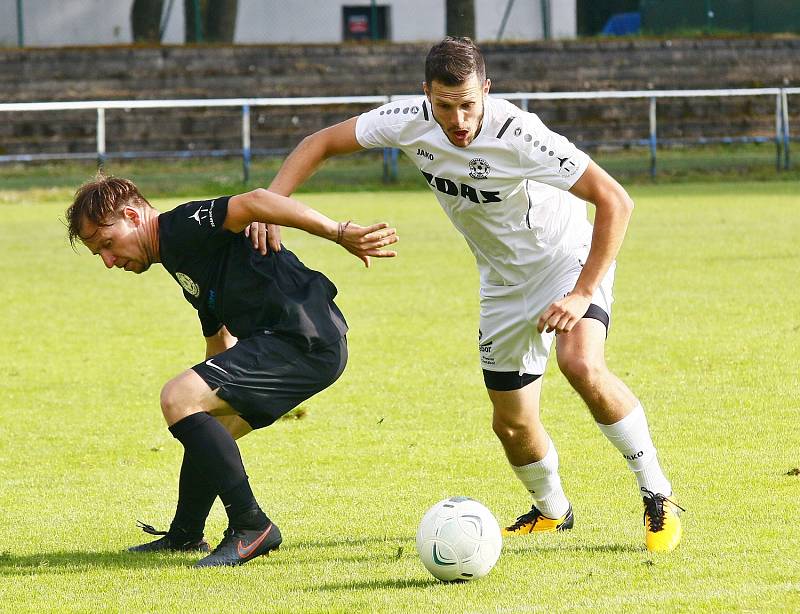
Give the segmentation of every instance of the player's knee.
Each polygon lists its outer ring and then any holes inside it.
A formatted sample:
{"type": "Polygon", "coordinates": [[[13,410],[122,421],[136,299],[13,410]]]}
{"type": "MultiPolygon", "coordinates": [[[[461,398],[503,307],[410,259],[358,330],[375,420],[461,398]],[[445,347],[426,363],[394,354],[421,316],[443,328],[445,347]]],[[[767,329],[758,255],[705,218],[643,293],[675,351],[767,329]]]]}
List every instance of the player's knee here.
{"type": "Polygon", "coordinates": [[[604,363],[582,354],[575,353],[567,356],[559,357],[558,363],[560,369],[564,375],[573,386],[577,388],[581,388],[588,385],[592,386],[602,377],[606,369],[604,363]]]}
{"type": "Polygon", "coordinates": [[[185,401],[185,396],[182,391],[178,378],[168,381],[161,390],[160,399],[161,410],[164,417],[168,424],[172,424],[187,414],[187,405],[185,401]]]}
{"type": "Polygon", "coordinates": [[[492,427],[495,434],[502,442],[512,442],[518,440],[525,439],[529,430],[533,426],[527,422],[514,417],[505,416],[501,414],[495,413],[493,418],[492,427]]]}

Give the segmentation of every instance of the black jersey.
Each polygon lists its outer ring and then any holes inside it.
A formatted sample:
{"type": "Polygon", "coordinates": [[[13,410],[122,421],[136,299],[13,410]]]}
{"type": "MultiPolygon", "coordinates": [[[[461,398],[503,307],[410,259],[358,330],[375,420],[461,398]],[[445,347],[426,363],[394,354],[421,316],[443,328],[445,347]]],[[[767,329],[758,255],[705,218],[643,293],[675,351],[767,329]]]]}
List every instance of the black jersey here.
{"type": "Polygon", "coordinates": [[[242,338],[265,332],[281,335],[306,350],[327,346],[339,340],[348,331],[345,319],[333,300],[337,293],[335,285],[321,273],[305,267],[293,253],[286,249],[263,256],[252,247],[250,239],[242,233],[233,233],[223,228],[229,196],[212,200],[189,202],[159,216],[159,234],[161,263],[183,288],[185,298],[197,309],[204,336],[212,336],[223,324],[235,337],[242,338]]]}

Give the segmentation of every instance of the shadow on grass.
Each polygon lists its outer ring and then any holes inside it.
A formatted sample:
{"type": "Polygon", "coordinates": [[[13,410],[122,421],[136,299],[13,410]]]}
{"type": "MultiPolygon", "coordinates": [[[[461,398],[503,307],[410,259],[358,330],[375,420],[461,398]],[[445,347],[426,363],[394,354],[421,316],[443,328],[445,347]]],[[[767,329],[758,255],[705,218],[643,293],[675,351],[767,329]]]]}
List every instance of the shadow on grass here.
{"type": "MultiPolygon", "coordinates": [[[[205,555],[197,554],[149,554],[117,552],[58,551],[27,555],[18,555],[11,552],[0,552],[0,577],[45,574],[64,574],[90,570],[94,568],[148,569],[188,568],[205,555]]],[[[344,562],[358,562],[397,559],[398,544],[405,544],[406,538],[387,537],[381,538],[292,541],[283,545],[280,552],[273,557],[259,559],[260,563],[268,561],[283,565],[288,561],[303,562],[333,559],[344,562]],[[353,551],[366,546],[370,550],[364,553],[353,551]],[[290,557],[282,556],[291,550],[290,557]]],[[[402,548],[401,553],[409,548],[402,548]]]]}
{"type": "Polygon", "coordinates": [[[200,558],[179,554],[138,554],[123,552],[58,551],[29,555],[18,555],[8,552],[0,552],[0,577],[9,576],[74,573],[78,571],[84,572],[93,568],[104,569],[114,568],[129,569],[158,569],[190,567],[200,558]]]}
{"type": "Polygon", "coordinates": [[[333,591],[368,590],[385,589],[393,589],[426,588],[433,586],[441,586],[444,584],[432,578],[423,580],[419,579],[414,580],[390,579],[375,581],[329,583],[306,588],[306,592],[333,591]]]}
{"type": "Polygon", "coordinates": [[[644,554],[646,551],[643,546],[637,546],[630,544],[607,544],[591,545],[570,543],[554,544],[544,544],[540,542],[536,543],[531,542],[528,544],[515,543],[513,548],[506,542],[503,551],[503,556],[512,555],[512,556],[529,554],[533,551],[540,553],[571,552],[578,553],[639,553],[644,554]]]}

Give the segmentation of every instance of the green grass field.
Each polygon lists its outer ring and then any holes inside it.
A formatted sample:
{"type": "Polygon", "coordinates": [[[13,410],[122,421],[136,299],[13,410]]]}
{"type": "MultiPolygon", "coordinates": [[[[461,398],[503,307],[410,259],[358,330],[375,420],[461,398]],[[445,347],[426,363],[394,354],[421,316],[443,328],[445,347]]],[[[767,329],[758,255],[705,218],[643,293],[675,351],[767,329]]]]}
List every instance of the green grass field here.
{"type": "MultiPolygon", "coordinates": [[[[142,277],[104,269],[98,258],[70,251],[60,217],[71,196],[66,190],[0,192],[0,318],[8,332],[0,358],[3,406],[0,418],[0,610],[97,612],[328,611],[341,612],[800,611],[800,426],[800,204],[796,184],[777,182],[633,187],[637,209],[619,261],[614,319],[608,346],[608,362],[643,399],[661,460],[684,506],[684,541],[674,554],[655,556],[644,551],[640,500],[623,459],[600,434],[581,402],[552,364],[544,382],[543,419],[559,449],[563,480],[577,517],[574,531],[506,541],[499,563],[488,577],[468,584],[442,585],[429,576],[418,560],[413,542],[417,524],[426,508],[448,495],[468,495],[485,503],[503,523],[528,508],[528,496],[514,478],[490,427],[490,412],[476,355],[477,275],[470,253],[428,192],[304,194],[303,200],[334,217],[369,222],[386,219],[398,227],[400,258],[378,262],[369,270],[332,243],[286,230],[284,240],[310,266],[324,270],[340,288],[339,303],[349,320],[351,361],[343,377],[331,388],[304,404],[305,417],[279,422],[240,441],[257,497],[285,534],[280,552],[237,569],[192,570],[192,555],[130,555],[122,550],[149,537],[135,529],[136,518],[163,527],[172,518],[181,448],[164,426],[157,399],[163,382],[201,359],[204,346],[196,316],[160,266],[142,277]]],[[[226,526],[219,502],[206,528],[213,545],[226,526]]],[[[163,210],[183,200],[156,199],[163,210]]]]}

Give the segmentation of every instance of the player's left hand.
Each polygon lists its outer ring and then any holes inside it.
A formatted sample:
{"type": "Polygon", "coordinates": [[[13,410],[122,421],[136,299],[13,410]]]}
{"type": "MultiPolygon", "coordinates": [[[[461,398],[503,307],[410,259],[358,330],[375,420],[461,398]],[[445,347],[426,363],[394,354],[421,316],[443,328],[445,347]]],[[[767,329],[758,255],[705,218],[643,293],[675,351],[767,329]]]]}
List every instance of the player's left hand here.
{"type": "Polygon", "coordinates": [[[586,313],[591,302],[591,298],[582,295],[570,293],[560,300],[553,303],[543,312],[538,321],[537,329],[540,333],[545,331],[549,333],[555,330],[557,334],[570,332],[572,329],[586,313]]]}
{"type": "Polygon", "coordinates": [[[388,223],[378,223],[367,227],[363,227],[352,222],[339,223],[339,235],[335,241],[363,261],[366,267],[370,267],[370,257],[394,257],[398,254],[394,251],[385,251],[384,247],[396,243],[399,239],[394,228],[389,228],[388,223]]]}
{"type": "Polygon", "coordinates": [[[258,222],[253,222],[245,228],[245,235],[250,238],[254,249],[258,251],[265,256],[269,251],[276,252],[280,251],[281,245],[280,226],[258,222]]]}

